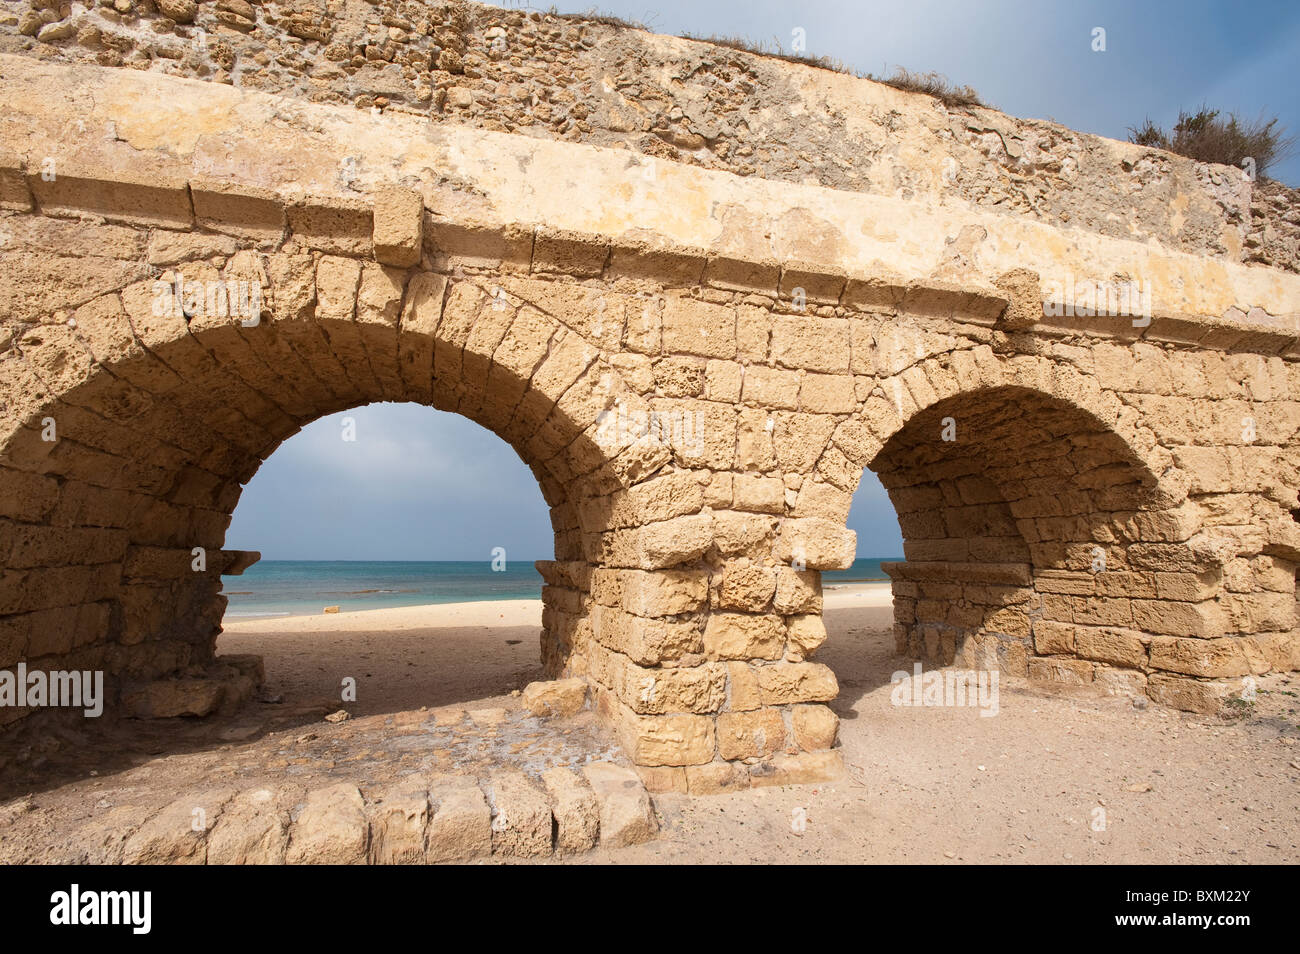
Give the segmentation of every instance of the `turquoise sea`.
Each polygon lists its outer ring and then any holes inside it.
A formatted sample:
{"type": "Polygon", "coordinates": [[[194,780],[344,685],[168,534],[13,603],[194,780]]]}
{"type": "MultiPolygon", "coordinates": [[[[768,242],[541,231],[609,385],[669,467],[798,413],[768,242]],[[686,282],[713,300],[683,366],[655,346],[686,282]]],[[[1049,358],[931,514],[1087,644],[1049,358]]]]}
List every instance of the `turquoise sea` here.
{"type": "MultiPolygon", "coordinates": [[[[224,591],[229,600],[226,618],[237,618],[319,614],[325,606],[337,605],[344,611],[456,602],[540,598],[542,580],[531,561],[510,561],[504,570],[493,570],[490,561],[391,562],[387,561],[300,561],[260,560],[241,576],[224,578],[224,591]]],[[[887,579],[880,569],[880,559],[864,557],[847,570],[825,572],[823,579],[826,585],[887,579]]]]}

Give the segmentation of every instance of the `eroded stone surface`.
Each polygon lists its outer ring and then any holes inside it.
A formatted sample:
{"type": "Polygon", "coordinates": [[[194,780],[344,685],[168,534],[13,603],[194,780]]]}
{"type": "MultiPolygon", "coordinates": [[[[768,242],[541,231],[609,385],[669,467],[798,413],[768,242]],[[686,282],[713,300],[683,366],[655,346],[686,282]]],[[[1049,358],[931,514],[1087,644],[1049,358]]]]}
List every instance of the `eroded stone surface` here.
{"type": "MultiPolygon", "coordinates": [[[[913,658],[1210,711],[1241,690],[1244,678],[1300,664],[1295,598],[1300,474],[1300,285],[1286,233],[1252,244],[1249,188],[1220,170],[983,111],[957,116],[889,89],[727,52],[710,54],[800,97],[898,109],[907,195],[832,157],[870,130],[816,150],[829,161],[811,184],[774,156],[748,160],[687,87],[671,129],[630,101],[567,104],[559,138],[512,135],[473,85],[502,63],[479,29],[501,17],[528,36],[545,18],[461,8],[463,20],[361,40],[372,13],[349,6],[337,23],[311,13],[289,19],[290,44],[340,66],[248,74],[244,89],[113,67],[131,60],[48,31],[5,47],[51,57],[5,56],[0,263],[11,278],[0,300],[0,666],[106,670],[114,712],[201,716],[227,701],[205,678],[224,608],[220,577],[247,564],[221,544],[242,487],[281,440],[321,415],[376,400],[414,400],[463,414],[507,440],[537,476],[555,528],[555,558],[544,562],[542,658],[548,677],[582,680],[595,710],[655,785],[703,791],[756,782],[820,780],[835,773],[834,673],[814,658],[822,641],[820,573],[850,565],[857,542],[844,523],[863,468],[877,472],[899,515],[906,560],[891,565],[898,652],[913,658]],[[426,60],[427,109],[382,112],[405,96],[361,94],[380,114],[266,94],[307,92],[309,73],[334,92],[385,82],[413,49],[426,60]],[[1004,168],[1052,166],[1064,149],[1079,180],[1052,178],[1041,205],[1022,202],[1004,168]],[[1105,284],[1120,274],[1151,285],[1140,314],[1113,313],[1105,284]],[[119,131],[67,146],[71,123],[119,131]],[[956,195],[940,173],[949,142],[959,155],[956,195]],[[364,62],[329,57],[360,40],[364,62]],[[429,123],[450,110],[468,122],[429,123]]],[[[412,855],[419,813],[369,818],[364,796],[337,789],[307,799],[305,835],[288,834],[290,859],[362,858],[393,824],[392,857],[412,855]]],[[[500,786],[531,828],[490,832],[492,846],[524,856],[540,850],[541,790],[514,780],[500,786]]],[[[616,42],[671,64],[694,45],[620,32],[616,42]]],[[[496,706],[472,708],[465,722],[490,736],[510,715],[496,706]]],[[[226,76],[249,48],[234,37],[208,52],[226,76]]],[[[555,69],[582,72],[590,36],[570,24],[572,57],[555,69]]],[[[223,849],[275,855],[271,830],[223,849]]],[[[175,4],[169,24],[204,24],[211,10],[175,4]]],[[[236,10],[219,21],[261,43],[236,10]]]]}

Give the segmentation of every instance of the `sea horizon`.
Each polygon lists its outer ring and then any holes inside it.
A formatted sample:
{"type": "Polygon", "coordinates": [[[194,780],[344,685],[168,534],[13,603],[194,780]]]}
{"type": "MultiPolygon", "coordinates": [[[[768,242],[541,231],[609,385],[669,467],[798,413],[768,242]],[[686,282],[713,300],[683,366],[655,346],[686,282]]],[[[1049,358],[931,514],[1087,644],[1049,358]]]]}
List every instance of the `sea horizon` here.
{"type": "MultiPolygon", "coordinates": [[[[229,600],[224,617],[231,620],[320,614],[326,606],[338,606],[341,612],[396,607],[451,603],[540,598],[543,581],[532,560],[510,560],[494,568],[493,560],[357,560],[335,559],[305,560],[261,559],[239,576],[223,578],[223,592],[229,600]]],[[[857,558],[849,569],[823,572],[823,584],[828,586],[888,580],[879,564],[902,557],[857,558]]]]}

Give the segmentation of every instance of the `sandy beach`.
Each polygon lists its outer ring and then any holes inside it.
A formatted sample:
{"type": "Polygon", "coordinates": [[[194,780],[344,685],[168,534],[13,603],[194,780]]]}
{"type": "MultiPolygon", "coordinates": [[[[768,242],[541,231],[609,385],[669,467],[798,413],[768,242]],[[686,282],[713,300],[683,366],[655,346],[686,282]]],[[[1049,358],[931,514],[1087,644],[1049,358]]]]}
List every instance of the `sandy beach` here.
{"type": "MultiPolygon", "coordinates": [[[[1295,819],[1300,809],[1300,675],[1264,676],[1255,710],[1234,721],[1133,704],[1130,699],[1050,692],[1008,678],[1001,681],[996,717],[984,717],[977,708],[895,705],[893,675],[912,666],[894,653],[888,585],[846,585],[825,591],[828,639],[816,657],[834,670],[841,689],[834,703],[847,775],[833,784],[758,789],[697,799],[668,793],[654,796],[663,831],[651,843],[581,856],[580,862],[1013,862],[1114,864],[1300,861],[1295,819]],[[793,831],[791,817],[807,817],[806,831],[793,831]]],[[[219,642],[220,653],[260,653],[266,662],[265,696],[232,716],[174,723],[126,723],[112,739],[66,740],[30,778],[11,773],[0,806],[11,827],[0,841],[0,861],[103,858],[106,824],[133,823],[187,787],[264,785],[286,790],[291,801],[310,788],[347,779],[369,792],[414,771],[491,772],[503,766],[529,771],[596,760],[626,761],[591,711],[549,722],[528,715],[516,693],[541,674],[538,658],[540,600],[422,606],[229,622],[219,642]],[[356,679],[356,702],[341,702],[340,687],[347,676],[356,679]],[[338,725],[323,718],[342,707],[352,716],[338,725]]]]}
{"type": "MultiPolygon", "coordinates": [[[[543,677],[538,659],[541,600],[509,600],[452,603],[282,617],[226,620],[218,645],[218,653],[252,653],[264,656],[268,686],[301,704],[337,704],[341,680],[348,675],[358,680],[354,714],[366,715],[456,704],[502,695],[543,677]]],[[[871,622],[888,627],[891,598],[889,583],[842,584],[825,592],[827,610],[874,611],[871,622]]]]}
{"type": "MultiPolygon", "coordinates": [[[[1143,863],[1300,861],[1300,841],[1293,823],[1300,805],[1300,729],[1294,694],[1300,683],[1296,674],[1264,677],[1256,713],[1236,723],[1154,707],[1136,709],[1130,700],[1050,692],[1004,678],[996,718],[981,717],[977,709],[900,707],[891,703],[892,675],[912,666],[894,653],[889,584],[844,584],[825,590],[828,639],[817,657],[835,671],[842,690],[832,706],[841,719],[840,739],[849,773],[843,782],[692,799],[670,794],[655,797],[667,827],[657,841],[614,853],[596,852],[589,859],[666,862],[726,861],[1143,863]],[[808,813],[808,830],[795,836],[788,821],[796,807],[808,813]]],[[[218,645],[222,652],[257,652],[265,655],[268,685],[292,698],[335,700],[341,674],[357,673],[357,714],[396,712],[422,705],[518,705],[509,693],[541,675],[537,660],[538,600],[402,608],[231,623],[218,645]]]]}

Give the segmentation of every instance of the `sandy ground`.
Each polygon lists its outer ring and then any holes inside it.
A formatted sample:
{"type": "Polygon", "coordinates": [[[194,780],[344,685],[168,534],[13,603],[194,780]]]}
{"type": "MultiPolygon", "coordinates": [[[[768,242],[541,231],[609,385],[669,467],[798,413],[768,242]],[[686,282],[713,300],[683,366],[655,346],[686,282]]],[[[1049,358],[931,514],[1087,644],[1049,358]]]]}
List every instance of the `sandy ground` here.
{"type": "MultiPolygon", "coordinates": [[[[583,861],[624,863],[781,862],[1297,863],[1300,850],[1300,673],[1262,678],[1258,702],[1233,720],[1136,707],[1129,699],[1060,695],[1002,680],[996,716],[984,717],[976,707],[907,707],[891,704],[893,673],[911,668],[893,652],[887,585],[827,590],[828,638],[818,657],[836,672],[842,689],[835,704],[849,777],[833,784],[759,789],[713,797],[655,796],[665,831],[651,844],[587,855],[583,861]]],[[[406,608],[228,623],[218,646],[222,653],[258,653],[265,656],[268,698],[231,718],[183,726],[136,723],[112,741],[71,739],[0,774],[0,860],[75,857],[71,828],[93,826],[97,814],[206,782],[324,784],[346,775],[365,787],[429,765],[479,771],[503,761],[526,769],[620,756],[589,716],[545,724],[522,713],[513,692],[537,677],[539,601],[509,601],[406,608]],[[415,731],[419,709],[448,706],[495,712],[499,721],[480,738],[472,719],[453,735],[415,731]],[[343,706],[355,717],[339,726],[322,722],[323,715],[343,706]],[[356,702],[340,702],[341,681],[356,678],[356,702]]]]}

